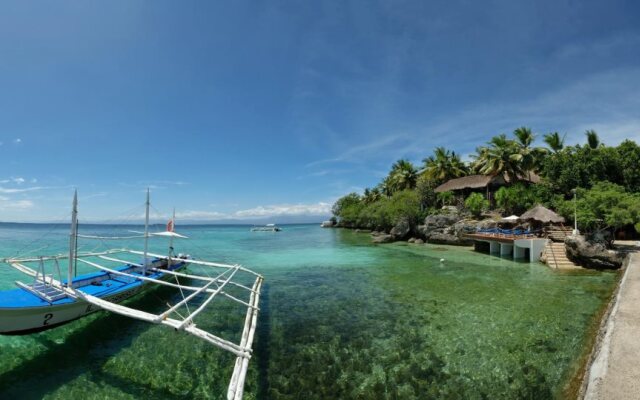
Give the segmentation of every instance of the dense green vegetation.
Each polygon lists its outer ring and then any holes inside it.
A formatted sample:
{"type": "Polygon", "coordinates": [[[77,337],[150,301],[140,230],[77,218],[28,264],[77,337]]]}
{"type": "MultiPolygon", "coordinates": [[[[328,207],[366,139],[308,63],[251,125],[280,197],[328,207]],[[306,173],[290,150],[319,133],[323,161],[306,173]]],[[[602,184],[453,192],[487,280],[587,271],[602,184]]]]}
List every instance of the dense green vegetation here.
{"type": "Polygon", "coordinates": [[[559,212],[572,224],[574,216],[573,190],[577,192],[578,218],[581,230],[589,232],[631,226],[640,227],[640,167],[640,147],[634,141],[626,140],[616,147],[607,146],[601,142],[596,132],[592,130],[585,131],[586,144],[565,146],[565,138],[556,131],[542,136],[546,147],[535,147],[536,135],[528,128],[522,127],[515,130],[512,137],[502,134],[491,138],[485,145],[477,147],[471,162],[466,163],[453,151],[440,147],[435,148],[432,155],[425,158],[419,168],[404,158],[393,164],[389,173],[376,187],[365,189],[363,194],[351,193],[339,199],[334,205],[333,212],[342,226],[384,230],[389,231],[399,219],[406,219],[416,225],[425,215],[436,213],[445,205],[455,205],[476,217],[488,211],[505,215],[522,213],[537,204],[542,204],[559,212]],[[450,192],[436,193],[435,189],[441,184],[451,179],[475,174],[506,177],[508,184],[497,191],[490,202],[485,198],[486,194],[478,191],[461,198],[459,193],[450,192]],[[534,185],[530,182],[537,175],[542,180],[534,185]]]}

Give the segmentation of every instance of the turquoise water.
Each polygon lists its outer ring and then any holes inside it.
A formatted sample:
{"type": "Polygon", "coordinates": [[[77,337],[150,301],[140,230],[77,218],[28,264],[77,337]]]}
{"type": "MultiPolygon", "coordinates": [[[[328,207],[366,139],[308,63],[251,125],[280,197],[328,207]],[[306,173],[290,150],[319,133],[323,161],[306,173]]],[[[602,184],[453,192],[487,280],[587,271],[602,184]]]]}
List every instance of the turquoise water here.
{"type": "MultiPolygon", "coordinates": [[[[449,246],[395,244],[374,246],[367,235],[309,225],[286,226],[280,233],[251,233],[247,227],[197,226],[178,229],[192,239],[176,242],[176,250],[203,258],[242,264],[265,275],[258,328],[244,398],[298,399],[351,398],[355,399],[468,398],[555,398],[564,396],[589,342],[589,334],[614,287],[618,275],[604,272],[558,273],[540,264],[519,263],[449,246]]],[[[22,337],[0,337],[0,398],[90,399],[95,398],[224,398],[233,363],[233,357],[197,339],[160,327],[101,312],[48,332],[22,337]]],[[[67,229],[48,225],[0,225],[0,255],[11,256],[35,249],[31,256],[65,251],[67,229]]],[[[223,301],[197,322],[237,341],[244,316],[242,310],[223,301]]],[[[133,301],[138,306],[153,310],[180,297],[161,288],[133,301]]],[[[129,227],[83,227],[83,233],[124,235],[129,227]]],[[[0,269],[0,289],[11,288],[20,275],[9,268],[0,269]]],[[[127,243],[80,242],[83,250],[102,250],[107,245],[118,247],[127,243]]],[[[152,251],[166,252],[166,240],[152,241],[152,251]]],[[[193,265],[191,271],[203,272],[193,265]]]]}

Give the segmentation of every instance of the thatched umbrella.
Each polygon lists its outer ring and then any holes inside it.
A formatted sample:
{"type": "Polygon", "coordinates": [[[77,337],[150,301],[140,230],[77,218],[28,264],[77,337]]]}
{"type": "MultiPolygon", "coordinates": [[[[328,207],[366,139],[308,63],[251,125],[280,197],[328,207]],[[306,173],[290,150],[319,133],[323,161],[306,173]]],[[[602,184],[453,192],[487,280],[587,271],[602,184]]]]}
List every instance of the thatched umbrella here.
{"type": "Polygon", "coordinates": [[[520,216],[520,220],[532,220],[544,223],[561,223],[565,222],[565,219],[554,212],[545,207],[541,205],[537,205],[520,216]]]}
{"type": "Polygon", "coordinates": [[[518,224],[520,220],[518,216],[514,215],[510,215],[512,216],[501,218],[498,222],[499,226],[510,227],[514,226],[518,224]]]}

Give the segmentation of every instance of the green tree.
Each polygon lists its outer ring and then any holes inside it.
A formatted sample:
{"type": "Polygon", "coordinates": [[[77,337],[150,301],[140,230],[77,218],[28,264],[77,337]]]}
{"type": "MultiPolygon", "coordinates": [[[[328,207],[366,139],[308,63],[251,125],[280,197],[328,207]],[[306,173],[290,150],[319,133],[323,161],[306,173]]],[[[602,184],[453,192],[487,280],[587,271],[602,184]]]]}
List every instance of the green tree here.
{"type": "MultiPolygon", "coordinates": [[[[626,192],[622,186],[609,182],[599,182],[590,189],[579,189],[577,193],[577,216],[579,229],[586,233],[606,229],[611,231],[629,225],[635,225],[637,230],[640,226],[640,195],[626,192]]],[[[574,217],[574,200],[567,200],[562,205],[560,211],[568,220],[573,221],[574,217]]]]}
{"type": "Polygon", "coordinates": [[[389,196],[396,192],[408,189],[412,189],[415,188],[418,176],[417,171],[413,164],[407,160],[401,159],[393,164],[388,176],[387,175],[386,183],[388,194],[389,196]]]}
{"type": "Polygon", "coordinates": [[[422,214],[420,207],[420,201],[418,193],[413,190],[405,190],[394,193],[390,198],[384,197],[377,201],[369,204],[361,208],[358,215],[356,226],[372,229],[388,231],[401,219],[406,219],[413,227],[417,224],[422,214]]]}
{"type": "Polygon", "coordinates": [[[590,188],[598,182],[607,181],[618,184],[624,184],[624,180],[620,155],[615,147],[599,146],[594,149],[588,146],[569,146],[558,152],[549,155],[545,160],[541,173],[557,192],[568,196],[571,190],[578,187],[590,188]]]}
{"type": "Polygon", "coordinates": [[[540,202],[536,194],[535,190],[521,183],[517,183],[509,187],[501,187],[495,194],[495,201],[497,206],[502,209],[508,214],[515,214],[520,215],[535,205],[540,202]]]}
{"type": "Polygon", "coordinates": [[[441,183],[451,179],[467,175],[468,171],[466,167],[457,154],[442,147],[436,147],[434,150],[434,154],[428,157],[423,160],[424,166],[423,175],[435,182],[441,183]]]}
{"type": "Polygon", "coordinates": [[[416,186],[416,191],[420,199],[421,209],[426,209],[430,207],[435,207],[437,202],[437,195],[434,189],[438,186],[436,181],[430,179],[425,175],[423,174],[419,176],[416,186]]]}
{"type": "Polygon", "coordinates": [[[341,225],[348,227],[353,227],[356,223],[360,212],[365,206],[360,196],[356,193],[351,193],[345,196],[344,196],[336,201],[332,208],[332,213],[339,218],[341,225]]]}
{"type": "Polygon", "coordinates": [[[544,141],[555,154],[564,148],[564,142],[566,135],[560,136],[559,132],[555,132],[544,135],[544,141]]]}
{"type": "Polygon", "coordinates": [[[520,127],[513,132],[516,139],[515,143],[517,147],[517,151],[513,158],[520,163],[520,170],[529,177],[531,172],[536,172],[540,169],[542,162],[548,151],[544,148],[531,146],[535,140],[535,136],[529,127],[520,127]]]}
{"type": "Polygon", "coordinates": [[[382,198],[382,194],[379,188],[377,187],[376,187],[372,189],[366,188],[365,189],[363,193],[362,200],[365,205],[368,204],[372,203],[381,199],[382,198]]]}
{"type": "Polygon", "coordinates": [[[492,138],[488,143],[488,146],[478,148],[474,163],[474,169],[478,172],[485,175],[499,175],[506,174],[512,182],[516,182],[523,173],[522,165],[520,161],[521,157],[518,146],[515,141],[506,138],[505,133],[492,138]]]}
{"type": "Polygon", "coordinates": [[[600,144],[600,140],[598,135],[595,130],[587,130],[585,133],[587,140],[589,148],[594,149],[598,148],[600,144]]]}
{"type": "Polygon", "coordinates": [[[633,141],[629,140],[625,140],[616,148],[620,165],[620,169],[622,173],[623,182],[622,183],[626,190],[630,192],[640,192],[640,147],[633,141]]]}
{"type": "Polygon", "coordinates": [[[471,193],[465,201],[465,206],[475,217],[479,217],[483,211],[489,209],[489,202],[485,199],[483,195],[479,193],[471,193]]]}
{"type": "Polygon", "coordinates": [[[452,203],[455,197],[454,193],[451,191],[447,191],[445,192],[441,192],[437,194],[437,199],[441,202],[442,206],[449,205],[452,203]]]}

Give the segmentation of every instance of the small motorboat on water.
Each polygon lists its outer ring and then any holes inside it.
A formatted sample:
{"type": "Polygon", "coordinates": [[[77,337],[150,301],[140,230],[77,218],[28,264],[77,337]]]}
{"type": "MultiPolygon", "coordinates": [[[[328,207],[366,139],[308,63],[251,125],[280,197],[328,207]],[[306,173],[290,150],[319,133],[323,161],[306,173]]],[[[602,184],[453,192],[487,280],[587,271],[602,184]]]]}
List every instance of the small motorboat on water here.
{"type": "Polygon", "coordinates": [[[251,228],[252,233],[253,232],[278,232],[282,229],[274,224],[267,224],[263,226],[255,226],[251,228]]]}
{"type": "Polygon", "coordinates": [[[258,305],[263,276],[238,265],[231,265],[195,259],[188,255],[174,253],[173,238],[188,238],[174,232],[175,213],[164,232],[149,233],[149,193],[147,190],[145,225],[145,231],[137,236],[105,237],[78,234],[77,205],[77,193],[74,195],[69,250],[67,254],[33,257],[11,257],[0,259],[4,263],[26,275],[31,281],[26,283],[15,281],[17,288],[0,291],[0,335],[22,335],[52,329],[100,310],[104,310],[132,318],[164,326],[193,335],[235,355],[236,361],[227,394],[227,399],[241,399],[257,323],[258,305]],[[196,326],[195,319],[213,300],[221,298],[236,302],[247,310],[244,325],[239,345],[196,326]],[[167,304],[168,309],[156,314],[118,303],[158,285],[178,289],[181,297],[177,297],[174,304],[167,304]],[[78,252],[78,238],[103,240],[144,238],[144,250],[112,249],[102,251],[78,252]],[[167,255],[153,254],[148,251],[148,240],[153,237],[167,237],[170,242],[167,255]],[[213,274],[205,272],[201,275],[182,271],[190,265],[196,265],[203,269],[211,270],[213,274]],[[78,263],[94,268],[94,272],[77,275],[78,263]]]}

